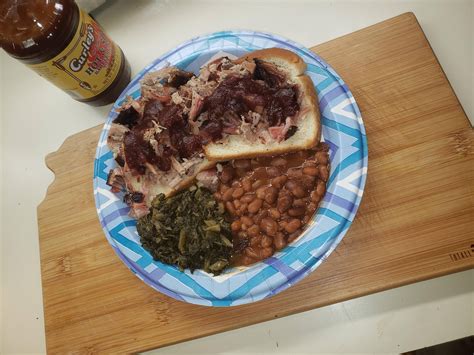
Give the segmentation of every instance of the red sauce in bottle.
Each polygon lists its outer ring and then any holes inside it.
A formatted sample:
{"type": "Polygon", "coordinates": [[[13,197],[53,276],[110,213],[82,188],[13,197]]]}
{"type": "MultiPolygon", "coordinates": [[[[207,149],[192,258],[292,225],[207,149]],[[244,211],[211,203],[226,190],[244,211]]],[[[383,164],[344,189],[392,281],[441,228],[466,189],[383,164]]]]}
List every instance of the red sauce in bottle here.
{"type": "Polygon", "coordinates": [[[74,0],[1,0],[0,5],[0,45],[8,54],[22,62],[77,100],[96,106],[104,105],[114,101],[130,81],[130,67],[121,49],[108,37],[100,26],[86,13],[80,10],[74,0]]]}

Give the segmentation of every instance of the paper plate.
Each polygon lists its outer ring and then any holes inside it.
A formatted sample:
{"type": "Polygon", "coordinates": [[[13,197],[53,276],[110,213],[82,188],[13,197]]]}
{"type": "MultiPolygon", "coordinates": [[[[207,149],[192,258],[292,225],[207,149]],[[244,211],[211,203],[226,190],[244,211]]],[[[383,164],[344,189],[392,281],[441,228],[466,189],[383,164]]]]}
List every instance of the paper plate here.
{"type": "Polygon", "coordinates": [[[148,65],[135,77],[119,98],[110,112],[98,142],[94,170],[94,192],[98,216],[106,236],[115,252],[137,277],[158,291],[181,301],[208,306],[233,306],[258,301],[276,294],[288,288],[316,269],[329,255],[343,238],[355,216],[363,194],[367,171],[367,145],[364,126],[358,107],[348,87],[332,68],[322,59],[304,47],[290,40],[267,33],[244,31],[226,31],[198,37],[180,45],[148,65]],[[310,225],[299,239],[264,261],[242,269],[231,269],[216,278],[198,269],[193,273],[180,271],[175,267],[155,261],[141,245],[136,229],[136,222],[128,216],[129,208],[122,202],[123,194],[114,194],[106,184],[107,174],[116,164],[106,142],[110,124],[117,115],[116,111],[127,95],[137,98],[140,94],[139,80],[148,72],[157,70],[169,64],[197,73],[201,65],[221,51],[239,56],[247,52],[268,47],[279,47],[291,50],[300,55],[307,64],[307,73],[312,79],[317,91],[321,115],[323,140],[330,146],[331,169],[327,192],[310,225]]]}

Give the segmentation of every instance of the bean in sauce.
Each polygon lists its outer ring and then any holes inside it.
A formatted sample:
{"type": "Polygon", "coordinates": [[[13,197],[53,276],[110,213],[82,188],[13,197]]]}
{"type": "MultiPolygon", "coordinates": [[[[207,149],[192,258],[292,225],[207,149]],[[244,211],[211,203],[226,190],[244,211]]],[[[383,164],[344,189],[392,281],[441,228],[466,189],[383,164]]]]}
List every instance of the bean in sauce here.
{"type": "Polygon", "coordinates": [[[233,260],[234,265],[248,265],[269,257],[275,252],[282,249],[299,237],[307,224],[311,219],[326,191],[326,183],[329,178],[329,165],[328,146],[322,142],[315,150],[301,151],[273,157],[262,157],[251,159],[235,160],[224,164],[219,176],[220,185],[215,195],[216,199],[224,202],[225,206],[231,217],[231,228],[235,244],[233,260]]]}

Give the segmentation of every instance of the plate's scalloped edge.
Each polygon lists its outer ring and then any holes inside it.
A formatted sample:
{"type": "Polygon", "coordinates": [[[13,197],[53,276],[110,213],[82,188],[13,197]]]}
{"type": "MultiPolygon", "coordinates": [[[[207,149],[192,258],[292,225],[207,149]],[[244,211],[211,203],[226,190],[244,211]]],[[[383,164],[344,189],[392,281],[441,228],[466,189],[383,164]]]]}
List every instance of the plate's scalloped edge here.
{"type": "MultiPolygon", "coordinates": [[[[294,48],[299,52],[317,62],[338,82],[340,86],[345,86],[345,93],[352,98],[354,98],[353,94],[340,76],[319,56],[309,49],[297,43],[277,35],[261,32],[249,31],[249,34],[259,34],[272,40],[276,40],[290,46],[290,49],[294,48]]],[[[169,51],[151,63],[138,73],[131,83],[124,91],[121,96],[126,92],[133,87],[135,82],[147,71],[151,69],[159,63],[164,61],[169,53],[169,51]]],[[[326,259],[337,246],[343,238],[356,216],[356,212],[347,219],[347,228],[338,236],[330,249],[326,250],[324,259],[326,259]]],[[[158,285],[153,279],[150,283],[137,273],[141,270],[134,270],[134,266],[128,263],[128,260],[115,247],[114,249],[133,273],[137,276],[149,286],[157,290],[158,285]]],[[[320,259],[298,277],[291,281],[291,285],[299,281],[315,269],[324,260],[320,259]]],[[[178,45],[176,50],[199,39],[223,34],[221,31],[197,37],[178,45]]],[[[359,130],[362,135],[363,146],[363,150],[367,151],[367,140],[363,123],[362,117],[359,117],[359,130]]],[[[365,172],[360,181],[359,187],[362,193],[356,200],[356,211],[360,205],[367,176],[365,172]]],[[[210,301],[206,296],[198,296],[192,299],[186,298],[185,302],[203,305],[203,301],[210,301]]],[[[242,304],[256,302],[251,294],[246,294],[243,298],[244,302],[238,304],[242,304]]],[[[360,158],[360,163],[367,168],[368,164],[368,156],[366,154],[360,158]]],[[[361,116],[360,110],[355,100],[351,103],[356,114],[361,116]]],[[[210,306],[236,306],[234,302],[224,305],[211,303],[210,306]]],[[[273,295],[282,291],[290,286],[288,283],[288,287],[281,288],[275,293],[270,294],[273,295]]],[[[170,296],[177,299],[177,295],[174,290],[170,296]]],[[[107,124],[111,118],[109,113],[107,124]]],[[[105,235],[108,232],[104,229],[105,235]]],[[[234,31],[224,31],[227,32],[236,32],[234,31]]],[[[96,177],[94,174],[94,182],[96,177]]]]}

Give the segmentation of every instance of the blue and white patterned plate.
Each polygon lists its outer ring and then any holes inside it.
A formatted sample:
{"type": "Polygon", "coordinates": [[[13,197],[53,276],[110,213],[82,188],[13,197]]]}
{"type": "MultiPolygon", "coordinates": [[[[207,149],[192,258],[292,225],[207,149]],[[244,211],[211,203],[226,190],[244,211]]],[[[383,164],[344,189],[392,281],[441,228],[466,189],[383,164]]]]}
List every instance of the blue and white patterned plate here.
{"type": "Polygon", "coordinates": [[[360,112],[348,87],[332,68],[323,60],[303,46],[281,37],[265,33],[245,31],[225,31],[195,38],[179,46],[151,63],[136,76],[121,95],[110,112],[101,134],[97,149],[94,168],[94,192],[98,216],[108,241],[122,261],[142,280],[155,289],[178,300],[201,305],[214,306],[233,306],[258,301],[283,291],[303,278],[318,267],[339,244],[354,218],[361,200],[366,179],[368,159],[365,131],[360,112]],[[230,270],[215,278],[199,269],[192,274],[188,271],[182,272],[175,267],[154,261],[148,252],[142,248],[136,229],[136,222],[128,216],[128,208],[122,201],[123,194],[112,194],[106,183],[107,174],[116,164],[106,142],[110,124],[117,115],[116,111],[127,94],[135,98],[140,94],[139,81],[147,72],[158,70],[169,63],[189,71],[197,72],[202,64],[221,51],[238,56],[250,51],[270,47],[279,47],[291,50],[300,55],[307,64],[307,73],[314,82],[318,96],[321,115],[323,140],[329,144],[331,167],[328,190],[310,225],[299,239],[271,257],[250,267],[230,270]]]}

